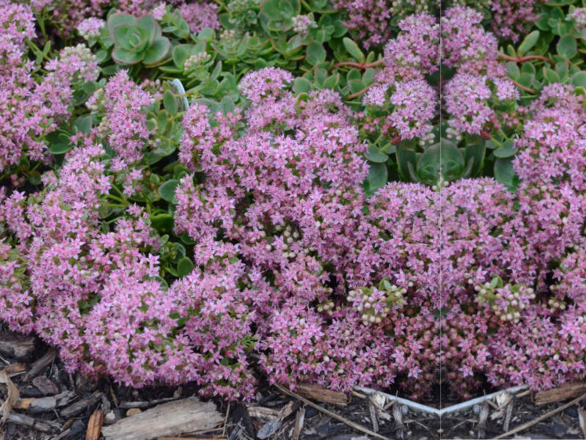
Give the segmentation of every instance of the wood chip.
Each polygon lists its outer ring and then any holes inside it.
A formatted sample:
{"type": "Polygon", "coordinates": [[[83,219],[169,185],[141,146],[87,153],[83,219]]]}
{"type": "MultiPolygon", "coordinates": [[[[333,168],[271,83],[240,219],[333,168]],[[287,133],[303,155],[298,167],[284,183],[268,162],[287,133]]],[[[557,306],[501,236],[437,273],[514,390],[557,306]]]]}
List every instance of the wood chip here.
{"type": "Polygon", "coordinates": [[[483,438],[485,437],[487,421],[489,416],[490,411],[489,406],[487,402],[483,402],[480,406],[479,413],[479,417],[477,425],[478,432],[479,434],[479,438],[483,438]]]}
{"type": "Polygon", "coordinates": [[[298,410],[296,417],[293,434],[292,436],[292,440],[299,440],[302,433],[305,419],[305,408],[303,407],[298,410]]]}
{"type": "Polygon", "coordinates": [[[402,419],[402,414],[401,409],[399,405],[393,405],[392,410],[393,417],[395,422],[395,432],[396,438],[401,439],[405,438],[404,437],[405,426],[402,419]]]}
{"type": "Polygon", "coordinates": [[[313,384],[299,384],[296,389],[297,393],[305,397],[310,399],[343,407],[347,406],[350,401],[350,395],[340,392],[329,390],[313,384]]]}
{"type": "Polygon", "coordinates": [[[48,396],[46,397],[33,399],[28,408],[29,411],[33,414],[35,414],[52,411],[56,409],[61,408],[69,404],[74,401],[77,396],[73,391],[66,391],[54,396],[48,396]]]}
{"type": "Polygon", "coordinates": [[[23,360],[28,360],[31,356],[35,349],[35,344],[36,338],[29,336],[19,334],[5,333],[0,338],[0,353],[6,357],[13,358],[20,361],[23,360]]]}
{"type": "Polygon", "coordinates": [[[3,371],[10,377],[11,377],[20,373],[26,370],[26,364],[22,363],[18,362],[20,363],[13,363],[6,366],[2,371],[3,371]]]}
{"type": "Polygon", "coordinates": [[[44,395],[54,395],[59,393],[59,388],[52,380],[45,376],[39,376],[34,378],[32,382],[33,386],[34,386],[44,395]]]}
{"type": "Polygon", "coordinates": [[[126,416],[129,417],[131,417],[141,413],[142,411],[141,409],[137,408],[131,408],[126,412],[126,416]]]}
{"type": "Polygon", "coordinates": [[[36,399],[34,398],[22,398],[15,404],[14,409],[22,409],[26,410],[30,407],[31,403],[36,399]]]}
{"type": "Polygon", "coordinates": [[[513,410],[514,403],[511,401],[506,408],[505,417],[503,425],[503,431],[505,432],[509,430],[510,424],[512,418],[513,410]]]}
{"type": "Polygon", "coordinates": [[[5,371],[0,371],[0,384],[6,384],[8,391],[7,399],[0,407],[0,411],[2,414],[2,423],[5,423],[7,421],[12,409],[19,400],[20,393],[18,389],[11,380],[8,376],[5,371]]]}
{"type": "Polygon", "coordinates": [[[579,424],[585,439],[586,439],[586,410],[580,406],[578,408],[579,424]]]}
{"type": "Polygon", "coordinates": [[[202,402],[194,396],[186,399],[166,403],[147,410],[133,417],[122,419],[113,425],[102,427],[102,434],[106,440],[147,440],[155,438],[179,436],[185,433],[202,431],[212,429],[220,425],[223,421],[223,416],[217,411],[214,402],[202,402]]]}
{"type": "Polygon", "coordinates": [[[105,417],[104,412],[97,408],[92,414],[89,420],[86,435],[86,440],[98,440],[101,434],[102,427],[104,423],[104,419],[105,417]]]}
{"type": "Polygon", "coordinates": [[[538,406],[557,402],[570,399],[580,395],[586,393],[586,382],[575,382],[573,383],[568,383],[558,388],[553,389],[536,393],[534,400],[538,406]]]}
{"type": "Polygon", "coordinates": [[[60,415],[65,418],[70,418],[78,415],[85,411],[87,408],[92,407],[102,400],[102,392],[96,391],[90,396],[86,398],[82,399],[67,407],[60,411],[60,415]]]}
{"type": "Polygon", "coordinates": [[[30,370],[26,375],[24,379],[25,381],[29,381],[36,377],[43,371],[44,371],[47,366],[51,365],[57,353],[52,347],[47,353],[35,362],[33,364],[30,370]]]}
{"type": "MultiPolygon", "coordinates": [[[[29,416],[13,412],[7,416],[7,422],[36,429],[36,430],[44,432],[53,432],[57,431],[60,427],[60,425],[53,422],[47,421],[39,421],[29,416]]],[[[5,416],[0,409],[0,415],[5,416]]]]}
{"type": "Polygon", "coordinates": [[[248,406],[247,409],[250,416],[254,418],[258,418],[266,420],[284,419],[290,415],[293,411],[293,402],[289,402],[288,404],[279,410],[270,408],[255,406],[248,406]]]}

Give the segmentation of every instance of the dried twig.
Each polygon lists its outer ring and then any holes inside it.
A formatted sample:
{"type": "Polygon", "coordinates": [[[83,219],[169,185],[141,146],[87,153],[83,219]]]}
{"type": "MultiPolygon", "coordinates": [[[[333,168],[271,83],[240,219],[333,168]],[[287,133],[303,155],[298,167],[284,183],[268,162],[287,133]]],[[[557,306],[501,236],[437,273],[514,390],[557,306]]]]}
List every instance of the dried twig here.
{"type": "Polygon", "coordinates": [[[388,438],[378,434],[364,427],[346,419],[343,417],[318,405],[303,397],[298,394],[291,391],[279,385],[275,384],[274,386],[282,393],[290,396],[295,398],[325,414],[332,418],[344,423],[352,428],[369,435],[383,440],[389,440],[388,438]]]}
{"type": "Polygon", "coordinates": [[[572,406],[578,404],[582,400],[586,398],[586,394],[585,394],[571,401],[566,404],[551,411],[535,419],[509,431],[494,438],[497,439],[502,439],[514,434],[515,434],[528,428],[572,406]]]}

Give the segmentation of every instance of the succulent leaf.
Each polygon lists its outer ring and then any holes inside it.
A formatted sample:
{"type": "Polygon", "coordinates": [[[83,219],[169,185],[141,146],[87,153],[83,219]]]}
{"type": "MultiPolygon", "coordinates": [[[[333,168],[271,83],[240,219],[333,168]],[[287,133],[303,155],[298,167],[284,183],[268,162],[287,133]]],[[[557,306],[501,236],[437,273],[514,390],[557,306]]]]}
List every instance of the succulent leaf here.
{"type": "Polygon", "coordinates": [[[169,40],[165,37],[158,37],[154,42],[152,46],[146,50],[144,60],[144,64],[156,64],[161,62],[169,52],[171,45],[169,40]]]}

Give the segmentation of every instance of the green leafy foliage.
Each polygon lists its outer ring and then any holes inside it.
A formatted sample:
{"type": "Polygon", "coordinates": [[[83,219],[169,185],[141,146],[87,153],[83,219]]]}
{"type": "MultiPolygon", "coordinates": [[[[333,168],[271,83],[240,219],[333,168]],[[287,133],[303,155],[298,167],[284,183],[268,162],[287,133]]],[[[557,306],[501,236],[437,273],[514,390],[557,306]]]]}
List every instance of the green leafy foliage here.
{"type": "Polygon", "coordinates": [[[121,65],[130,66],[141,62],[147,67],[154,67],[165,63],[169,60],[167,56],[171,48],[170,40],[162,35],[162,29],[156,20],[151,16],[145,15],[137,19],[129,14],[119,13],[113,13],[108,19],[108,31],[110,36],[114,42],[114,49],[112,53],[112,59],[117,63],[121,65]]]}

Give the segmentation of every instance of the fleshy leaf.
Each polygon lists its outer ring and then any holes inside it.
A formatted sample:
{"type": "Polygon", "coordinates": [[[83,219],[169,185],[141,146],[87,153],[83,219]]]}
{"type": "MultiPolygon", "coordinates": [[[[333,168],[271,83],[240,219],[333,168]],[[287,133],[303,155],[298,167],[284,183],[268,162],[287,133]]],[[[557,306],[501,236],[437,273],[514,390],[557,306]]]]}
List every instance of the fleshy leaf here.
{"type": "Polygon", "coordinates": [[[144,61],[145,64],[156,64],[161,62],[169,52],[170,48],[170,41],[165,37],[158,37],[154,42],[152,46],[146,51],[144,61]]]}
{"type": "Polygon", "coordinates": [[[108,31],[110,36],[114,41],[114,31],[115,27],[123,24],[127,24],[134,25],[136,22],[136,18],[131,15],[123,13],[116,13],[109,16],[107,24],[108,24],[108,31]]]}
{"type": "Polygon", "coordinates": [[[144,52],[131,52],[120,47],[114,50],[112,54],[112,58],[116,63],[124,65],[133,65],[138,63],[142,60],[144,56],[144,52]]]}
{"type": "Polygon", "coordinates": [[[144,15],[137,20],[136,24],[136,28],[139,29],[143,37],[147,38],[149,45],[154,43],[155,39],[158,37],[157,30],[156,26],[157,24],[155,20],[152,16],[148,15],[144,15]]]}

